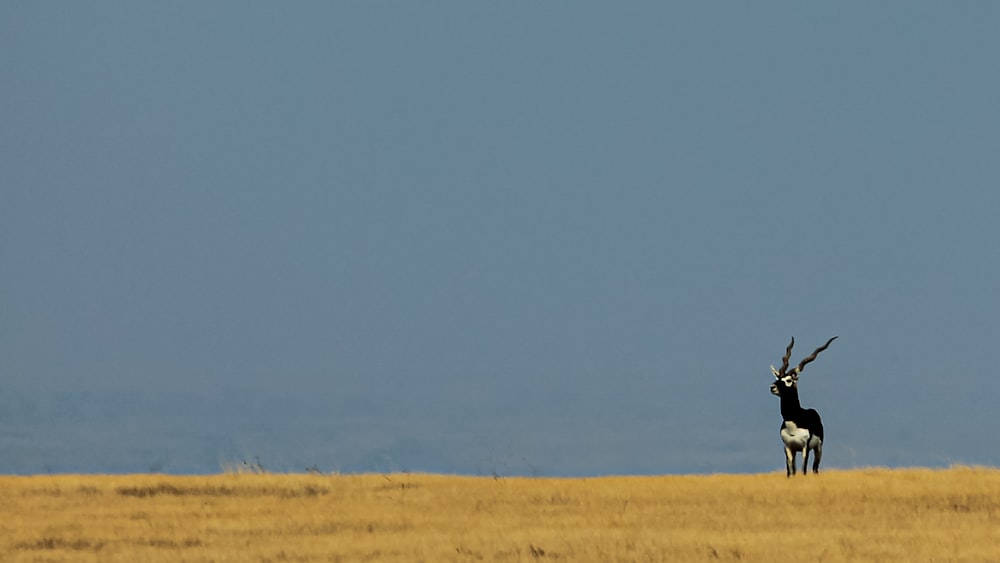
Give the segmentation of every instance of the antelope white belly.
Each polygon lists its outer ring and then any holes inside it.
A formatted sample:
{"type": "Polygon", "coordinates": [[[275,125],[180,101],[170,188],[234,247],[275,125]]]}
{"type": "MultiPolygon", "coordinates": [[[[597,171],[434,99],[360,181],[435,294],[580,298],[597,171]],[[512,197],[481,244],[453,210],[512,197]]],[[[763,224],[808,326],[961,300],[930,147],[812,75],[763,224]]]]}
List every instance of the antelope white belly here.
{"type": "Polygon", "coordinates": [[[821,440],[806,429],[798,428],[792,421],[786,421],[784,426],[780,432],[781,438],[785,445],[794,450],[800,450],[804,448],[808,442],[809,447],[813,448],[820,444],[821,440]]]}

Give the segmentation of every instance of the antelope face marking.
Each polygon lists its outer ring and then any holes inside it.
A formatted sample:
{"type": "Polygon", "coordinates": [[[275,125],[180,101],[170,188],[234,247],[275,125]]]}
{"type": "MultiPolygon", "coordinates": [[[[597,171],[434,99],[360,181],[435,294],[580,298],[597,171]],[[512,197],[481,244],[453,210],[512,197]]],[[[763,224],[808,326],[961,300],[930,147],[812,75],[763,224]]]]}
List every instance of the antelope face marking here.
{"type": "Polygon", "coordinates": [[[770,390],[773,395],[780,397],[783,390],[797,387],[797,380],[791,375],[787,375],[778,378],[777,381],[770,386],[770,390]]]}

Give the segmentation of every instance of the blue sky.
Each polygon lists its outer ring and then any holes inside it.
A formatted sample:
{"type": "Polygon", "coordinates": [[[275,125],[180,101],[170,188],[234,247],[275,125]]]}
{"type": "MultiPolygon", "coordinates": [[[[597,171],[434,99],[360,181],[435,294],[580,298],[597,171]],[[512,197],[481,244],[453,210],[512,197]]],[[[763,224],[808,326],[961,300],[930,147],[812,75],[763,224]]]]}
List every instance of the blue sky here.
{"type": "Polygon", "coordinates": [[[390,471],[575,475],[782,470],[778,404],[767,388],[790,336],[797,337],[799,359],[834,334],[841,336],[802,376],[802,402],[821,411],[827,428],[825,466],[1000,464],[994,436],[1000,271],[997,257],[1000,162],[999,6],[992,3],[841,3],[836,6],[768,4],[544,2],[343,2],[5,3],[0,9],[0,451],[0,472],[214,472],[231,463],[256,458],[273,470],[390,471]]]}

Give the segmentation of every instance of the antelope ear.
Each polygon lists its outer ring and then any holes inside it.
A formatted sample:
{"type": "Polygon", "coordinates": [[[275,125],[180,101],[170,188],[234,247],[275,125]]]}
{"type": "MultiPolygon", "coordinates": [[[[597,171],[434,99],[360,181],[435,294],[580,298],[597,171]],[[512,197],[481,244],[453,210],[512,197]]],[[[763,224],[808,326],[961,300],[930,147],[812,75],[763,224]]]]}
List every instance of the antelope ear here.
{"type": "Polygon", "coordinates": [[[780,375],[777,369],[772,365],[771,364],[770,368],[773,374],[776,378],[780,378],[780,375]]]}

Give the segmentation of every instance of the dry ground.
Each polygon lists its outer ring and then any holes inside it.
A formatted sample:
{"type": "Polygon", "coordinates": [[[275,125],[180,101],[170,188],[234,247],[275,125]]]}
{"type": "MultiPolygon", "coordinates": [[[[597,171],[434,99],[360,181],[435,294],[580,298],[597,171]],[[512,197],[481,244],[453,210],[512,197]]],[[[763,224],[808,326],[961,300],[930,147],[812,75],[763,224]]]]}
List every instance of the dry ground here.
{"type": "Polygon", "coordinates": [[[612,477],[577,479],[463,477],[417,474],[319,476],[315,475],[239,474],[187,477],[161,475],[0,477],[0,561],[386,561],[411,562],[518,561],[673,562],[696,561],[939,561],[1000,562],[1000,469],[956,468],[947,470],[873,470],[834,471],[787,480],[782,473],[747,475],[612,477]]]}

